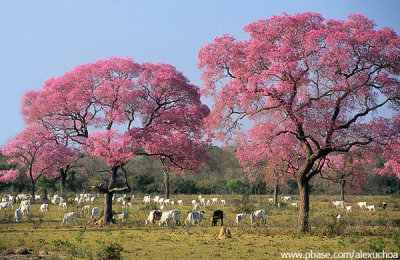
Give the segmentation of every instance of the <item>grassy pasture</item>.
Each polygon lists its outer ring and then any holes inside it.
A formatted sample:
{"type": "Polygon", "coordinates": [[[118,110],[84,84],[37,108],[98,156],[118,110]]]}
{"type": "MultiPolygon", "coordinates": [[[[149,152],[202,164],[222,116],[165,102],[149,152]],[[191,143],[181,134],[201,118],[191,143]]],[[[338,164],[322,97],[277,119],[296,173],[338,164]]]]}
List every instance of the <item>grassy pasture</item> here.
{"type": "MultiPolygon", "coordinates": [[[[195,227],[180,226],[175,228],[154,226],[143,226],[148,213],[155,205],[146,206],[139,200],[134,200],[133,207],[129,209],[130,219],[124,224],[118,223],[105,227],[96,226],[93,222],[89,222],[90,216],[79,215],[78,226],[72,225],[62,227],[61,223],[64,213],[72,211],[79,212],[83,205],[69,204],[68,210],[58,210],[58,205],[50,205],[50,212],[39,213],[40,204],[34,204],[30,216],[23,216],[22,222],[16,224],[13,218],[13,211],[9,212],[5,210],[0,211],[0,252],[4,258],[15,248],[24,247],[45,258],[56,259],[62,257],[76,259],[96,259],[121,253],[123,259],[141,258],[150,259],[212,259],[221,258],[244,259],[281,259],[280,252],[345,252],[362,250],[366,252],[400,252],[400,198],[386,196],[356,197],[349,197],[345,204],[353,206],[353,212],[347,212],[343,209],[333,207],[331,201],[339,198],[323,196],[311,196],[311,205],[310,220],[312,227],[310,234],[302,235],[297,233],[297,223],[298,209],[293,207],[288,203],[281,202],[282,208],[276,208],[267,202],[268,196],[244,196],[223,196],[227,205],[216,205],[201,207],[205,212],[206,220],[195,227]],[[237,226],[234,221],[236,214],[261,208],[267,211],[267,224],[250,226],[249,214],[246,222],[237,226]],[[211,213],[217,209],[222,209],[228,214],[224,224],[231,230],[232,238],[223,240],[216,239],[221,226],[211,227],[211,213]],[[357,201],[367,201],[368,205],[375,205],[376,213],[355,207],[357,201]],[[385,211],[380,206],[383,200],[389,204],[385,211]],[[335,217],[340,213],[343,220],[338,224],[335,217]]],[[[192,196],[174,196],[172,200],[184,199],[185,206],[170,206],[166,209],[180,209],[182,224],[192,208],[190,201],[198,196],[192,196]]],[[[113,208],[117,212],[123,212],[122,206],[115,202],[113,208]]],[[[99,207],[102,214],[103,205],[102,201],[93,205],[99,207]]],[[[221,199],[220,195],[206,196],[206,198],[217,197],[221,199]]]]}

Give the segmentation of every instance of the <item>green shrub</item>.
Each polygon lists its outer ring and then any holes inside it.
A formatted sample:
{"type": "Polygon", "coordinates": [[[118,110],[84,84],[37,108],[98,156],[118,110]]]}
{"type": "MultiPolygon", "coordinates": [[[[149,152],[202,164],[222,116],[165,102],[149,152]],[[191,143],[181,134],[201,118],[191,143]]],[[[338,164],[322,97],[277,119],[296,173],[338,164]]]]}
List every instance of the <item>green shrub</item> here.
{"type": "Polygon", "coordinates": [[[122,259],[121,253],[124,249],[123,248],[119,243],[115,242],[111,242],[110,244],[106,244],[104,245],[98,250],[97,255],[99,258],[100,259],[122,259]]]}

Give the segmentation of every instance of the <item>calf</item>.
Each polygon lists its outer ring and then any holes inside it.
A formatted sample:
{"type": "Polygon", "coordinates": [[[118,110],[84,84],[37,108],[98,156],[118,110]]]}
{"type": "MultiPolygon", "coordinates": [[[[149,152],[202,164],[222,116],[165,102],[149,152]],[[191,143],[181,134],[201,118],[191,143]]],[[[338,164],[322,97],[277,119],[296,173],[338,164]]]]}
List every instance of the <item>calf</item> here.
{"type": "Polygon", "coordinates": [[[40,211],[39,209],[40,212],[49,211],[49,204],[42,204],[40,207],[40,211]]]}
{"type": "Polygon", "coordinates": [[[246,219],[246,214],[244,213],[240,214],[238,214],[237,213],[236,218],[235,222],[236,220],[236,224],[238,224],[244,219],[246,219]]]}
{"type": "Polygon", "coordinates": [[[14,217],[15,217],[15,221],[18,222],[22,219],[22,214],[21,209],[18,208],[15,212],[14,217]]]}
{"type": "Polygon", "coordinates": [[[347,212],[352,212],[352,206],[346,206],[345,208],[347,212]]]}
{"type": "Polygon", "coordinates": [[[225,215],[223,211],[221,210],[217,210],[213,212],[212,221],[212,226],[216,226],[217,224],[218,219],[222,220],[221,221],[221,226],[223,226],[223,219],[225,215]]]}
{"type": "Polygon", "coordinates": [[[266,214],[264,210],[256,210],[258,211],[253,211],[251,214],[251,224],[254,224],[256,221],[256,219],[262,218],[264,226],[266,223],[266,214]]]}
{"type": "Polygon", "coordinates": [[[150,212],[148,217],[145,222],[145,226],[146,225],[150,223],[152,223],[154,225],[156,221],[159,221],[161,219],[162,213],[160,210],[154,210],[150,212]]]}
{"type": "Polygon", "coordinates": [[[68,223],[72,221],[73,219],[76,225],[78,224],[77,219],[77,213],[75,212],[64,213],[64,218],[62,222],[62,226],[63,226],[68,223]]]}

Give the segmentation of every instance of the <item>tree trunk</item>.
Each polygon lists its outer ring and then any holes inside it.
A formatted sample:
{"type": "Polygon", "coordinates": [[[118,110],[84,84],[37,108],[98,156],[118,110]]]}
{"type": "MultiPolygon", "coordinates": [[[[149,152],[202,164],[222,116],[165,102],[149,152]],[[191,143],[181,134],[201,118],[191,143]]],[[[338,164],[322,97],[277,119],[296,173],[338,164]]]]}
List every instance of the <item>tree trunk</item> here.
{"type": "Polygon", "coordinates": [[[275,181],[274,190],[274,205],[277,206],[278,202],[278,201],[279,185],[277,180],[275,181]]]}
{"type": "Polygon", "coordinates": [[[61,168],[59,171],[60,175],[60,193],[63,194],[64,194],[65,190],[66,176],[67,176],[65,171],[63,171],[65,170],[61,168]]]}
{"type": "Polygon", "coordinates": [[[108,191],[105,194],[105,200],[104,219],[104,224],[110,224],[112,221],[113,214],[112,211],[112,201],[113,193],[115,192],[110,192],[111,189],[115,188],[116,181],[117,171],[119,167],[113,167],[112,169],[112,173],[110,174],[110,178],[108,187],[108,191]]]}
{"type": "Polygon", "coordinates": [[[165,193],[166,199],[169,199],[170,195],[170,189],[169,176],[169,172],[165,171],[164,170],[164,175],[165,189],[165,193]]]}
{"type": "Polygon", "coordinates": [[[31,193],[33,204],[35,201],[35,182],[33,178],[31,178],[31,184],[32,186],[31,193]]]}
{"type": "Polygon", "coordinates": [[[341,183],[341,200],[344,201],[345,197],[345,190],[346,180],[342,180],[341,183]]]}
{"type": "Polygon", "coordinates": [[[309,180],[306,178],[301,179],[303,180],[298,180],[298,184],[300,195],[299,216],[300,225],[299,228],[300,232],[305,233],[309,231],[309,180]]]}

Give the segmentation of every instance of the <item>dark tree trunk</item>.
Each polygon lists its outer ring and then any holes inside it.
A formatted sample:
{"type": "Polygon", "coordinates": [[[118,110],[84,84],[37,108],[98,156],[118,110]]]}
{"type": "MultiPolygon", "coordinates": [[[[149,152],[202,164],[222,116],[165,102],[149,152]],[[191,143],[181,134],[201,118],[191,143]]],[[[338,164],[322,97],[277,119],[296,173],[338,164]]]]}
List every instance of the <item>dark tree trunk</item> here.
{"type": "Polygon", "coordinates": [[[164,175],[165,189],[165,193],[166,199],[169,199],[170,195],[170,189],[169,176],[169,172],[165,171],[164,170],[164,175]]]}
{"type": "Polygon", "coordinates": [[[274,190],[274,205],[277,206],[278,202],[278,201],[279,185],[277,180],[275,181],[274,190]]]}
{"type": "Polygon", "coordinates": [[[64,194],[65,190],[66,177],[67,177],[66,171],[64,169],[60,169],[59,171],[60,175],[60,193],[63,194],[64,194]]]}
{"type": "Polygon", "coordinates": [[[344,201],[345,199],[345,190],[346,180],[342,180],[341,183],[341,200],[344,201]]]}
{"type": "Polygon", "coordinates": [[[106,191],[105,196],[105,200],[104,219],[104,224],[110,224],[112,221],[113,214],[112,211],[112,203],[113,191],[109,191],[111,190],[114,188],[115,188],[116,181],[117,171],[119,167],[113,167],[111,172],[110,177],[108,188],[108,191],[106,191]]]}
{"type": "Polygon", "coordinates": [[[32,187],[31,191],[32,201],[35,202],[35,182],[33,178],[31,178],[31,185],[32,187]]]}
{"type": "Polygon", "coordinates": [[[309,231],[309,182],[308,178],[303,178],[302,180],[298,180],[298,184],[300,195],[299,215],[300,227],[299,226],[300,232],[304,233],[309,231]]]}

